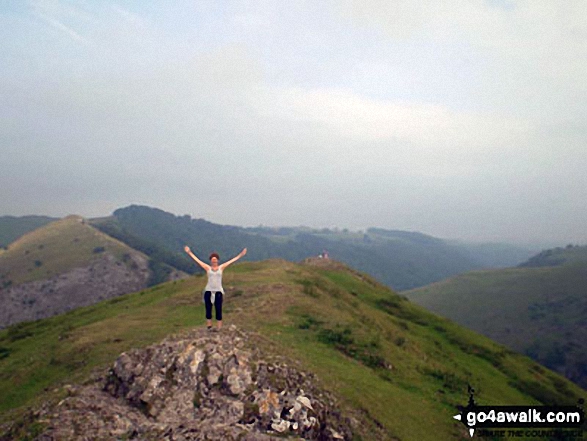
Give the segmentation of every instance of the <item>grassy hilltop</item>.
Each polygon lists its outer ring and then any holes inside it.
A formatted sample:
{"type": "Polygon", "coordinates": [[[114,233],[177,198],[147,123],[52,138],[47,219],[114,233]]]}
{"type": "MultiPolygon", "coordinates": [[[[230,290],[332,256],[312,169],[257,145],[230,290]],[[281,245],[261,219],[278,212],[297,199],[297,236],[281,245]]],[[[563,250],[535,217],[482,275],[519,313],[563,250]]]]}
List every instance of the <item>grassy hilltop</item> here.
{"type": "Polygon", "coordinates": [[[136,252],[121,242],[103,233],[91,226],[81,216],[69,216],[43,226],[24,235],[9,245],[7,250],[0,254],[0,289],[3,285],[14,285],[47,278],[61,274],[73,268],[85,265],[98,257],[102,253],[110,253],[121,261],[125,253],[136,252]]]}
{"type": "Polygon", "coordinates": [[[541,252],[518,267],[500,270],[474,271],[404,293],[413,301],[436,313],[449,318],[519,352],[525,353],[546,366],[564,375],[582,386],[587,388],[587,246],[569,246],[541,252]]]}
{"type": "Polygon", "coordinates": [[[22,321],[28,321],[47,317],[118,295],[136,291],[164,280],[177,272],[169,267],[154,265],[147,256],[91,226],[86,220],[78,216],[69,216],[43,226],[25,234],[0,252],[0,328],[22,321]]]}
{"type": "MultiPolygon", "coordinates": [[[[478,334],[428,312],[365,275],[334,261],[314,260],[300,265],[276,259],[259,262],[241,262],[228,269],[225,275],[225,325],[233,323],[258,335],[260,344],[275,352],[300,360],[306,368],[316,373],[325,387],[340,396],[344,405],[361,412],[364,417],[364,432],[357,435],[357,439],[369,440],[374,430],[383,431],[389,439],[414,440],[451,440],[469,439],[464,426],[453,419],[458,404],[467,404],[467,381],[475,387],[477,404],[574,404],[585,391],[558,375],[478,334]]],[[[201,291],[206,282],[202,276],[195,276],[185,280],[166,283],[43,320],[18,324],[0,332],[0,411],[4,422],[26,418],[26,407],[47,399],[57,400],[66,394],[58,385],[82,381],[96,369],[102,369],[111,364],[119,353],[156,342],[168,335],[195,326],[203,326],[205,322],[201,291]]],[[[42,422],[26,424],[28,431],[38,430],[42,422]]]]}

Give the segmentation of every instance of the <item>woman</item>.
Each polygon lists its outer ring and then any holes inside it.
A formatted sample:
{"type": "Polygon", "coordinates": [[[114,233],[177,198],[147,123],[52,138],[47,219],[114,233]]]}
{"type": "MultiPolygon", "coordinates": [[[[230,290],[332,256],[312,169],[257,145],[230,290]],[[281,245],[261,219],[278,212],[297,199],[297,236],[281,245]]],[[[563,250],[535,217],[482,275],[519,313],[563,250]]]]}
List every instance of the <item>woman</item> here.
{"type": "Polygon", "coordinates": [[[204,301],[206,309],[207,328],[210,332],[212,329],[212,305],[214,304],[216,314],[217,326],[218,332],[222,326],[222,303],[224,292],[222,285],[222,276],[224,269],[242,257],[247,253],[246,247],[237,256],[221,265],[218,265],[219,257],[218,253],[212,253],[209,258],[211,265],[206,264],[193,254],[187,245],[184,249],[192,259],[194,259],[206,272],[208,277],[208,281],[204,291],[204,301]]]}

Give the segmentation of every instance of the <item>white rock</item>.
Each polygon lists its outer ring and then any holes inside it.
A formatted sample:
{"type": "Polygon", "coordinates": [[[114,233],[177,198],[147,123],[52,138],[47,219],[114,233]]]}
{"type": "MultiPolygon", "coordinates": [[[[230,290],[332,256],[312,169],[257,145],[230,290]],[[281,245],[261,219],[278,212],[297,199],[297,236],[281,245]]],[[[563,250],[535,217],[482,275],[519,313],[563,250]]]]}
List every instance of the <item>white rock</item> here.
{"type": "Polygon", "coordinates": [[[189,366],[192,373],[192,374],[196,374],[198,368],[201,362],[205,360],[205,355],[204,351],[200,350],[197,350],[194,354],[193,359],[191,362],[189,366]]]}
{"type": "Polygon", "coordinates": [[[309,420],[309,426],[313,426],[317,421],[315,417],[310,417],[309,420]]]}
{"type": "Polygon", "coordinates": [[[275,422],[271,424],[271,427],[275,430],[281,433],[285,431],[289,428],[289,422],[285,420],[281,420],[279,423],[275,423],[275,422]]]}
{"type": "Polygon", "coordinates": [[[312,410],[314,410],[309,399],[306,397],[302,396],[298,396],[297,398],[297,402],[298,401],[306,407],[312,410]]]}
{"type": "Polygon", "coordinates": [[[333,437],[333,438],[338,439],[344,439],[344,438],[341,434],[334,430],[335,429],[330,428],[331,433],[333,437]]]}

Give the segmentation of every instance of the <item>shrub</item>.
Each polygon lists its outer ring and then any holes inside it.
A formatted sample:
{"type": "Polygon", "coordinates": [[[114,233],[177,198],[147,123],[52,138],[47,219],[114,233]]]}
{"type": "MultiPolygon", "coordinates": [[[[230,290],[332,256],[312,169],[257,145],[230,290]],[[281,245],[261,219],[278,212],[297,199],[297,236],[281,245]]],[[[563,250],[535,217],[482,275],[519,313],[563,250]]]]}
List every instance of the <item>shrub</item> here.
{"type": "Polygon", "coordinates": [[[9,355],[12,351],[10,348],[8,348],[0,346],[0,360],[8,357],[9,355]]]}
{"type": "Polygon", "coordinates": [[[300,318],[302,319],[298,326],[299,329],[309,329],[313,327],[317,327],[324,323],[323,322],[323,321],[317,319],[312,316],[308,315],[304,315],[300,318]]]}
{"type": "Polygon", "coordinates": [[[409,330],[409,327],[408,323],[402,320],[401,319],[398,323],[399,327],[405,330],[409,330]]]}
{"type": "Polygon", "coordinates": [[[348,327],[346,327],[341,330],[325,329],[320,329],[318,335],[318,339],[322,342],[340,348],[350,345],[354,342],[351,329],[348,327]]]}
{"type": "Polygon", "coordinates": [[[406,308],[402,303],[408,303],[398,296],[394,296],[383,299],[378,299],[376,302],[376,307],[393,316],[407,320],[420,325],[427,326],[430,324],[428,319],[423,315],[418,312],[414,312],[409,309],[409,307],[406,308]]]}
{"type": "Polygon", "coordinates": [[[349,356],[359,361],[363,364],[371,368],[386,368],[387,364],[385,360],[379,353],[380,344],[376,340],[366,343],[356,341],[352,334],[351,329],[347,326],[342,328],[338,327],[335,329],[322,328],[318,333],[318,339],[322,342],[330,345],[349,356]]]}
{"type": "Polygon", "coordinates": [[[317,292],[315,283],[313,281],[306,279],[302,279],[304,280],[298,280],[297,283],[301,284],[303,288],[302,290],[304,294],[314,298],[318,298],[319,297],[319,293],[317,292]]]}
{"type": "Polygon", "coordinates": [[[22,339],[26,338],[33,335],[33,332],[29,328],[28,322],[23,322],[10,326],[8,329],[7,338],[8,336],[9,341],[13,342],[22,339]]]}
{"type": "Polygon", "coordinates": [[[467,381],[463,379],[454,373],[437,369],[429,368],[424,366],[423,373],[442,382],[442,386],[452,392],[457,392],[463,390],[467,386],[467,381]]]}
{"type": "Polygon", "coordinates": [[[551,389],[538,381],[529,381],[517,379],[517,381],[512,381],[508,382],[509,385],[516,388],[522,392],[533,397],[534,398],[545,405],[561,405],[570,404],[568,400],[574,400],[571,395],[562,394],[551,389]]]}

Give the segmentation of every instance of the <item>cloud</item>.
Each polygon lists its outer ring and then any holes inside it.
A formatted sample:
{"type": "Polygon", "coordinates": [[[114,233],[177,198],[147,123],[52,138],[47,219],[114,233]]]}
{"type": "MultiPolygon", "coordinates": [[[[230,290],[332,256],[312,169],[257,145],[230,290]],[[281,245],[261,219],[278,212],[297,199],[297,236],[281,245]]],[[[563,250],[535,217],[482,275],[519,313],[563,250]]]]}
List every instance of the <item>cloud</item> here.
{"type": "Polygon", "coordinates": [[[38,12],[40,13],[36,13],[37,16],[53,27],[63,32],[69,36],[74,40],[82,43],[87,44],[88,40],[75,31],[58,20],[43,13],[38,12]]]}
{"type": "Polygon", "coordinates": [[[280,89],[268,88],[259,92],[259,99],[255,104],[258,112],[263,116],[301,121],[314,122],[328,127],[337,135],[367,142],[371,140],[397,139],[418,143],[440,146],[444,148],[466,144],[470,148],[484,148],[510,142],[526,135],[529,130],[529,122],[525,120],[513,120],[494,115],[485,115],[462,111],[457,111],[440,104],[405,102],[370,98],[346,89],[317,89],[309,90],[298,88],[280,89]]]}
{"type": "Polygon", "coordinates": [[[455,41],[468,43],[472,47],[499,62],[514,68],[515,75],[519,75],[519,83],[537,81],[556,81],[555,87],[571,87],[586,92],[587,86],[583,80],[587,72],[587,65],[584,55],[587,51],[587,8],[582,0],[572,0],[564,2],[553,2],[546,0],[525,0],[512,2],[486,1],[463,2],[458,0],[435,2],[401,0],[390,2],[383,0],[343,0],[338,8],[341,16],[359,26],[376,26],[393,39],[402,40],[420,39],[447,44],[455,41]]]}
{"type": "Polygon", "coordinates": [[[145,3],[75,3],[62,0],[31,2],[27,17],[0,16],[1,51],[11,61],[0,67],[4,87],[0,109],[2,153],[7,172],[0,176],[0,186],[5,189],[0,204],[8,210],[62,214],[83,210],[85,215],[105,215],[104,208],[138,202],[223,223],[246,224],[302,224],[417,229],[444,237],[519,237],[539,234],[569,238],[584,230],[586,174],[587,105],[585,91],[584,20],[580,3],[482,1],[436,3],[367,1],[268,3],[175,2],[163,8],[145,3]],[[551,227],[564,217],[564,231],[557,232],[551,227]]]}

